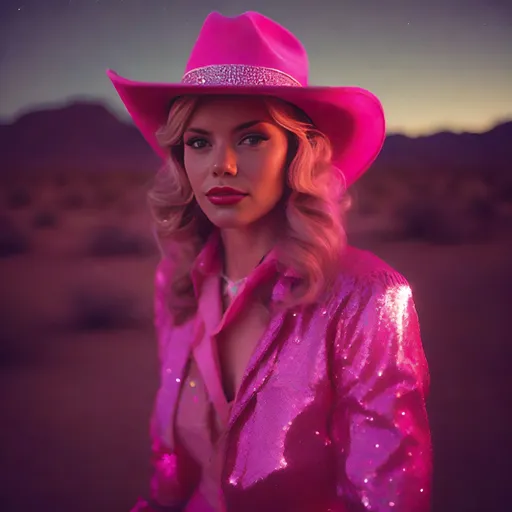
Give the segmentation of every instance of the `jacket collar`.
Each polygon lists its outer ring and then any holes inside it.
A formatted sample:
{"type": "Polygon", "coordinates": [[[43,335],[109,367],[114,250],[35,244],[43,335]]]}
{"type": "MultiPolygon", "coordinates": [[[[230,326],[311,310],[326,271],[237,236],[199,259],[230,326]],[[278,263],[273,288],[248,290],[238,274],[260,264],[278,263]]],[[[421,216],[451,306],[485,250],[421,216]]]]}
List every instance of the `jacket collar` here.
{"type": "Polygon", "coordinates": [[[222,271],[222,262],[220,257],[221,241],[219,230],[214,230],[210,235],[205,244],[193,263],[191,270],[191,276],[196,298],[198,298],[205,278],[214,275],[219,275],[222,271]]]}

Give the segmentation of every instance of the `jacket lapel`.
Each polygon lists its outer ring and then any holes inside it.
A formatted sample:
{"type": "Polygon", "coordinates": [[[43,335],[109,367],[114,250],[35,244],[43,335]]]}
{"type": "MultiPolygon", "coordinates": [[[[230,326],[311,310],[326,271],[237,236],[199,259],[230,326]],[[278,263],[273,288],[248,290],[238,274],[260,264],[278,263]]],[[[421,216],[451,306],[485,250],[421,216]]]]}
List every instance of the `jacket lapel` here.
{"type": "MultiPolygon", "coordinates": [[[[278,356],[279,351],[276,341],[280,333],[284,326],[285,321],[289,312],[285,311],[279,311],[273,317],[265,333],[256,347],[250,359],[242,380],[242,383],[234,403],[229,423],[229,428],[232,427],[250,401],[260,389],[271,374],[278,356]],[[273,347],[273,353],[265,361],[265,358],[273,347]]],[[[270,299],[270,303],[274,304],[282,301],[290,289],[294,281],[294,276],[286,273],[278,279],[272,291],[270,299]]]]}
{"type": "Polygon", "coordinates": [[[273,317],[268,328],[252,354],[244,374],[241,385],[234,403],[228,427],[230,429],[234,424],[254,396],[265,382],[272,372],[277,357],[278,351],[275,342],[283,326],[286,314],[284,312],[280,312],[273,317]],[[266,361],[263,360],[267,356],[271,349],[274,349],[266,361]]]}
{"type": "MultiPolygon", "coordinates": [[[[168,338],[165,362],[162,367],[161,384],[157,397],[155,421],[161,436],[172,450],[174,447],[174,423],[177,402],[187,364],[192,350],[198,344],[199,336],[203,335],[205,326],[200,318],[195,318],[182,326],[169,329],[165,334],[168,338]]],[[[281,311],[274,314],[269,325],[254,351],[245,370],[241,385],[235,400],[229,420],[228,428],[230,429],[271,374],[279,352],[276,341],[287,317],[287,311],[281,311]]],[[[290,287],[290,276],[284,276],[278,280],[272,291],[271,303],[279,302],[290,287]]]]}

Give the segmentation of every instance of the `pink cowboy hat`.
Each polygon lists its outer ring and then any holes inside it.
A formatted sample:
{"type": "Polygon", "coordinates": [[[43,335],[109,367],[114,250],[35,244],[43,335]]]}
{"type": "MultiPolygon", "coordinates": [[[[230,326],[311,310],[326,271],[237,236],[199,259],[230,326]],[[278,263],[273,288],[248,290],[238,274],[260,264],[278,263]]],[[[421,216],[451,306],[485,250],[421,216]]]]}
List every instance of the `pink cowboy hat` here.
{"type": "Polygon", "coordinates": [[[292,33],[274,21],[256,12],[247,12],[231,19],[213,11],[206,19],[191,53],[181,83],[151,83],[134,81],[121,77],[110,69],[106,72],[135,124],[157,154],[165,160],[169,157],[169,150],[160,146],[155,134],[166,122],[172,100],[182,95],[266,95],[276,97],[295,105],[307,115],[316,127],[330,139],[333,147],[333,164],[343,174],[347,188],[367,170],[381,150],[385,137],[385,119],[381,103],[373,94],[362,88],[346,87],[308,86],[308,57],[303,45],[292,33]]]}

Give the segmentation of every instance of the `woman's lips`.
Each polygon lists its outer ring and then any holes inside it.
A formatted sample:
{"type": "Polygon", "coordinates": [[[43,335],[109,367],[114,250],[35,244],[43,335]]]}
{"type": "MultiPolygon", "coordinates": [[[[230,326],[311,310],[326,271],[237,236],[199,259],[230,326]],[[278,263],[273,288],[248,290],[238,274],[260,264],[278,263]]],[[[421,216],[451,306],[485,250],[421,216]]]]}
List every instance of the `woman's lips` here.
{"type": "Polygon", "coordinates": [[[244,194],[228,194],[218,195],[210,194],[206,197],[212,204],[222,206],[226,206],[233,205],[238,203],[247,196],[244,194]]]}
{"type": "Polygon", "coordinates": [[[242,200],[247,194],[239,190],[229,187],[214,187],[210,189],[206,195],[209,201],[214,205],[227,206],[236,204],[242,200]]]}

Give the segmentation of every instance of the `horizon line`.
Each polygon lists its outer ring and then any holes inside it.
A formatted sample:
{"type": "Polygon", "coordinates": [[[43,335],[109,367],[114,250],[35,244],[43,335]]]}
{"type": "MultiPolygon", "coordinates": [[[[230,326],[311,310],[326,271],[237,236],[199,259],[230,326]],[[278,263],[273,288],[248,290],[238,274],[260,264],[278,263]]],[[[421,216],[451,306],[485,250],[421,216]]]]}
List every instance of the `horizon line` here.
{"type": "MultiPolygon", "coordinates": [[[[13,115],[4,117],[0,117],[0,125],[6,126],[14,124],[21,118],[32,113],[51,110],[56,110],[68,107],[77,104],[85,104],[102,106],[118,119],[120,122],[134,125],[129,113],[118,108],[108,100],[90,96],[77,95],[61,100],[35,104],[20,109],[13,115]]],[[[487,123],[485,127],[477,130],[468,128],[441,126],[423,130],[413,130],[411,131],[395,129],[390,129],[386,130],[386,136],[404,136],[410,138],[415,138],[426,137],[442,133],[463,134],[479,134],[488,132],[498,126],[512,121],[512,115],[508,115],[504,114],[502,118],[497,118],[487,123]]]]}

